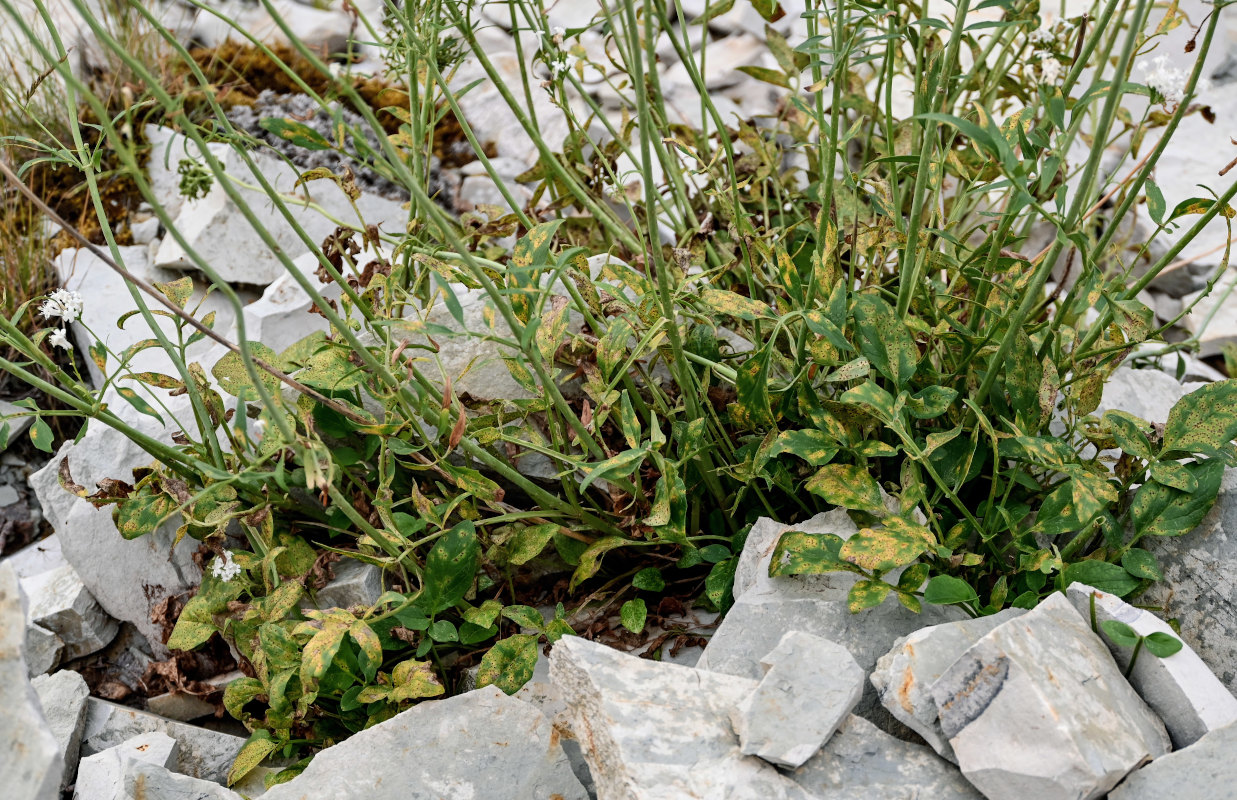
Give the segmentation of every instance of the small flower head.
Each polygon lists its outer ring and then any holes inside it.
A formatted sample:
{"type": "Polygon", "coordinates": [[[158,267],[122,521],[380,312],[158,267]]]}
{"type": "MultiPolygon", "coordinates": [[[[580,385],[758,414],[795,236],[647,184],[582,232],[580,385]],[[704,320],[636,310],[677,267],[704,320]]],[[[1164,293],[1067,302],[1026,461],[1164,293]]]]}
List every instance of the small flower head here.
{"type": "Polygon", "coordinates": [[[1167,55],[1161,54],[1148,63],[1141,64],[1140,69],[1144,76],[1144,82],[1161,97],[1166,108],[1173,110],[1184,100],[1187,77],[1185,72],[1174,67],[1170,63],[1167,55]]]}
{"type": "Polygon", "coordinates": [[[1059,60],[1054,57],[1043,58],[1039,63],[1040,79],[1040,83],[1051,86],[1055,85],[1059,82],[1063,68],[1059,60]]]}
{"type": "Polygon", "coordinates": [[[52,345],[67,350],[71,349],[71,345],[67,337],[64,329],[58,328],[51,333],[48,337],[48,342],[52,345]]]}
{"type": "Polygon", "coordinates": [[[563,43],[566,35],[566,30],[561,26],[553,26],[550,31],[551,39],[555,44],[560,45],[563,43]]]}
{"type": "Polygon", "coordinates": [[[61,318],[65,324],[69,324],[80,318],[83,307],[83,302],[79,293],[57,288],[40,307],[40,312],[45,319],[61,318]]]}
{"type": "Polygon", "coordinates": [[[212,563],[211,568],[212,574],[217,578],[225,582],[230,581],[241,573],[241,567],[233,559],[233,552],[225,549],[220,556],[212,563]]]}

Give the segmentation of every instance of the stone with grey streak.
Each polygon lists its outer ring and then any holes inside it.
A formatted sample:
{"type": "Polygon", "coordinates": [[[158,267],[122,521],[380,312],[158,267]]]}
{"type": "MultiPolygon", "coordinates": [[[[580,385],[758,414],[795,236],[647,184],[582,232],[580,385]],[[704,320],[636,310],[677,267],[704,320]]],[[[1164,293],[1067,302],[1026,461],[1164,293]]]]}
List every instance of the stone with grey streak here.
{"type": "Polygon", "coordinates": [[[942,729],[949,740],[963,774],[990,800],[1022,800],[1032,797],[1090,800],[1101,797],[1140,764],[1169,752],[1170,742],[1162,724],[1122,676],[1106,647],[1063,594],[1054,593],[1028,613],[999,625],[970,647],[931,687],[942,729]]]}
{"type": "MultiPolygon", "coordinates": [[[[139,761],[130,761],[126,765],[123,781],[123,793],[116,800],[245,800],[243,795],[216,783],[180,774],[154,763],[139,761]]],[[[249,797],[257,797],[261,792],[249,791],[249,797]]],[[[247,782],[244,787],[250,788],[247,782]]]]}
{"type": "Polygon", "coordinates": [[[883,705],[895,718],[917,733],[942,757],[955,761],[952,749],[940,728],[936,706],[931,693],[931,686],[968,648],[994,628],[1008,620],[1026,613],[1020,609],[1007,609],[993,615],[926,627],[898,639],[890,651],[879,658],[869,678],[883,705]]]}
{"type": "Polygon", "coordinates": [[[1231,724],[1226,727],[1211,731],[1190,746],[1159,758],[1133,773],[1121,784],[1109,794],[1109,800],[1216,800],[1234,797],[1234,788],[1237,784],[1237,760],[1233,757],[1237,750],[1237,724],[1231,724]]]}
{"type": "Polygon", "coordinates": [[[84,584],[72,566],[66,564],[54,569],[22,580],[22,587],[30,602],[28,614],[30,622],[54,633],[65,646],[60,657],[66,661],[94,653],[108,645],[118,631],[117,621],[107,614],[84,584]]]}
{"type": "Polygon", "coordinates": [[[62,670],[50,675],[41,675],[30,681],[37,694],[49,727],[59,746],[65,765],[65,770],[62,783],[68,785],[73,783],[77,769],[89,690],[85,680],[79,673],[71,670],[62,670]]]}
{"type": "Polygon", "coordinates": [[[840,645],[802,632],[792,631],[784,636],[776,648],[760,660],[766,672],[758,685],[731,713],[731,719],[745,755],[755,755],[775,765],[796,768],[813,756],[850,714],[862,695],[865,674],[848,651],[840,645]]]}
{"type": "Polygon", "coordinates": [[[133,762],[146,762],[161,767],[167,767],[175,762],[177,755],[177,742],[165,734],[153,731],[135,736],[115,746],[82,759],[79,765],[79,770],[74,792],[74,800],[130,800],[125,791],[126,776],[133,762]]]}
{"type": "Polygon", "coordinates": [[[586,794],[571,769],[550,721],[535,708],[490,686],[446,699],[420,704],[319,753],[300,776],[265,793],[264,800],[402,800],[419,797],[502,798],[512,800],[543,800],[557,795],[565,800],[584,800],[586,794]]]}

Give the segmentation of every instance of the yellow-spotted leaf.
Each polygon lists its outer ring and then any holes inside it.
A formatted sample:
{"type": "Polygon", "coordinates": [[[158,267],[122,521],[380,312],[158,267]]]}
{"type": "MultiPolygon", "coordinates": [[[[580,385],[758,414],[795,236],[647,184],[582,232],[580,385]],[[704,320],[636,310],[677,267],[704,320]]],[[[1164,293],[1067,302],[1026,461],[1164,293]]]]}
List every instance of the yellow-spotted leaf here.
{"type": "Polygon", "coordinates": [[[881,515],[886,513],[878,484],[865,469],[854,465],[840,464],[831,464],[823,467],[804,484],[807,490],[834,505],[850,509],[881,515]]]}
{"type": "Polygon", "coordinates": [[[850,537],[842,546],[839,554],[842,559],[869,571],[883,572],[910,564],[935,544],[934,538],[927,528],[902,516],[887,518],[882,528],[865,528],[850,537]]]}

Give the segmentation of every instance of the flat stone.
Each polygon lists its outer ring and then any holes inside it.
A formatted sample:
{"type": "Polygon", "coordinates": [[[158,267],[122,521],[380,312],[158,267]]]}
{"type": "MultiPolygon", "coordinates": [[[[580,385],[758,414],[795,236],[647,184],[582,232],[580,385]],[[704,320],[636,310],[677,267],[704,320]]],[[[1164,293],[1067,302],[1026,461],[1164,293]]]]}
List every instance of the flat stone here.
{"type": "Polygon", "coordinates": [[[788,775],[818,800],[979,800],[982,796],[953,765],[935,755],[928,748],[892,737],[861,717],[849,715],[817,755],[788,775]]]}
{"type": "Polygon", "coordinates": [[[16,489],[10,484],[0,485],[0,507],[6,507],[15,504],[20,500],[20,496],[16,489]]]}
{"type": "Polygon", "coordinates": [[[58,743],[65,766],[62,784],[67,786],[73,783],[76,774],[82,735],[84,729],[86,709],[89,690],[84,678],[77,672],[70,670],[63,670],[50,675],[41,675],[30,681],[37,694],[50,730],[58,743]]]}
{"type": "Polygon", "coordinates": [[[33,417],[29,415],[29,410],[17,406],[7,401],[0,400],[0,418],[13,417],[2,421],[0,425],[7,424],[9,427],[8,444],[17,441],[18,436],[23,433],[33,422],[33,417]],[[14,416],[19,414],[24,416],[14,416]]]}
{"type": "Polygon", "coordinates": [[[973,644],[997,626],[1026,612],[1022,609],[1007,609],[993,615],[926,627],[898,639],[890,651],[878,659],[870,678],[884,707],[899,721],[921,736],[939,754],[952,762],[956,760],[946,737],[940,727],[936,705],[931,693],[931,687],[950,666],[973,644]]]}
{"type": "Polygon", "coordinates": [[[19,579],[28,578],[57,568],[66,564],[61,549],[59,537],[54,534],[43,539],[34,542],[0,561],[13,569],[19,579]]]}
{"type": "Polygon", "coordinates": [[[1237,723],[1207,733],[1190,746],[1159,758],[1133,773],[1109,794],[1109,800],[1216,800],[1234,797],[1234,787],[1237,783],[1237,759],[1232,758],[1237,751],[1237,723]]]}
{"type": "Polygon", "coordinates": [[[1170,743],[1162,724],[1123,677],[1108,650],[1064,595],[1055,592],[1026,614],[999,625],[968,649],[932,687],[942,730],[947,735],[963,774],[990,800],[1023,800],[1034,797],[1092,800],[1103,796],[1136,767],[1169,751],[1170,743]]]}
{"type": "MultiPolygon", "coordinates": [[[[127,763],[123,783],[123,800],[244,800],[244,796],[217,783],[179,774],[155,763],[134,760],[127,763]]],[[[248,797],[257,797],[262,793],[251,790],[247,792],[248,797]]]]}
{"type": "Polygon", "coordinates": [[[0,783],[6,796],[19,800],[59,800],[64,761],[59,745],[44,716],[37,694],[29,682],[22,650],[25,628],[24,600],[18,579],[11,568],[0,564],[0,783]]]}
{"type": "Polygon", "coordinates": [[[65,660],[72,660],[95,652],[106,646],[114,637],[118,628],[117,622],[106,613],[85,586],[73,567],[68,564],[23,580],[22,587],[30,599],[29,618],[31,622],[56,634],[65,646],[61,656],[65,660]]]}
{"type": "Polygon", "coordinates": [[[176,761],[177,743],[167,735],[159,732],[150,732],[131,737],[121,744],[81,759],[73,800],[130,800],[125,791],[125,777],[133,761],[146,762],[164,768],[176,761]]]}
{"type": "Polygon", "coordinates": [[[1221,354],[1226,344],[1237,343],[1237,291],[1234,287],[1237,282],[1237,277],[1229,275],[1218,281],[1213,292],[1200,300],[1201,291],[1185,296],[1182,302],[1188,306],[1198,299],[1197,305],[1179,323],[1193,335],[1199,336],[1199,356],[1204,357],[1221,354]]]}
{"type": "Polygon", "coordinates": [[[50,672],[60,662],[64,644],[57,635],[38,625],[27,622],[26,626],[23,646],[25,651],[28,674],[31,678],[50,672]]]}
{"type": "Polygon", "coordinates": [[[796,531],[815,535],[833,534],[845,539],[857,532],[859,528],[841,507],[832,511],[819,514],[804,522],[792,525],[781,524],[767,517],[760,518],[750,529],[736,568],[733,591],[736,600],[751,592],[755,595],[775,593],[783,598],[801,597],[818,599],[845,600],[850,589],[857,579],[853,573],[836,572],[813,575],[768,576],[774,550],[785,532],[796,531]]]}
{"type": "Polygon", "coordinates": [[[1174,404],[1183,397],[1203,385],[1198,383],[1183,384],[1167,373],[1159,370],[1134,369],[1126,367],[1121,367],[1114,371],[1104,386],[1100,405],[1095,413],[1098,417],[1108,410],[1119,410],[1128,412],[1148,422],[1161,424],[1165,423],[1174,404]]]}
{"type": "Polygon", "coordinates": [[[756,689],[738,705],[730,716],[740,740],[742,754],[757,756],[775,765],[796,768],[813,756],[850,714],[862,695],[865,674],[845,647],[795,630],[786,634],[776,648],[760,660],[766,671],[756,689]]]}
{"type": "Polygon", "coordinates": [[[642,659],[572,636],[559,639],[550,655],[551,679],[564,698],[575,737],[581,744],[601,799],[624,798],[635,800],[672,797],[678,799],[746,797],[806,799],[810,796],[766,762],[740,752],[738,739],[729,722],[729,713],[756,688],[756,681],[642,659]]]}
{"type": "Polygon", "coordinates": [[[83,757],[101,752],[141,734],[154,732],[168,735],[177,742],[177,758],[171,768],[180,773],[218,783],[224,783],[229,769],[244,743],[245,738],[159,717],[156,715],[132,709],[92,697],[88,703],[86,721],[81,750],[83,757]]]}
{"type": "Polygon", "coordinates": [[[1179,537],[1147,537],[1140,543],[1156,556],[1166,579],[1153,585],[1140,598],[1140,603],[1157,608],[1166,619],[1178,621],[1182,640],[1192,648],[1230,691],[1237,693],[1237,468],[1227,468],[1224,473],[1218,500],[1195,531],[1179,537]]]}
{"type": "Polygon", "coordinates": [[[186,722],[213,714],[217,708],[214,704],[206,701],[195,695],[181,692],[168,692],[148,698],[147,707],[151,712],[165,718],[186,722]]]}
{"type": "MultiPolygon", "coordinates": [[[[1186,644],[1180,651],[1166,658],[1158,658],[1143,648],[1127,680],[1163,721],[1176,749],[1183,749],[1209,732],[1237,722],[1237,699],[1206,666],[1193,649],[1186,644]]],[[[1115,620],[1127,624],[1143,637],[1156,632],[1179,638],[1168,624],[1151,613],[1123,602],[1120,598],[1079,583],[1068,586],[1067,596],[1084,619],[1090,619],[1092,595],[1094,598],[1095,623],[1100,626],[1105,620],[1115,620]]],[[[1133,650],[1113,643],[1101,627],[1100,633],[1124,673],[1127,668],[1133,650]]]]}
{"type": "Polygon", "coordinates": [[[586,794],[571,769],[549,721],[537,709],[490,686],[450,698],[422,703],[317,754],[303,773],[289,782],[271,788],[263,800],[400,800],[417,797],[496,798],[515,800],[542,800],[559,795],[565,800],[584,800],[586,794]]]}
{"type": "Polygon", "coordinates": [[[347,609],[357,606],[371,607],[383,593],[383,572],[380,567],[350,558],[343,558],[330,566],[336,577],[328,585],[317,591],[314,599],[317,608],[328,608],[335,607],[347,609]]]}

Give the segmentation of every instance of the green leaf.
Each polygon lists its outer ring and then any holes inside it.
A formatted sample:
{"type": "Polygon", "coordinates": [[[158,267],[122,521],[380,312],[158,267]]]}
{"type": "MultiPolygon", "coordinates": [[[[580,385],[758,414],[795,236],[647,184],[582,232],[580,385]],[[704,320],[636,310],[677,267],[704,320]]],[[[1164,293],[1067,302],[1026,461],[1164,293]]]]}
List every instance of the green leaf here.
{"type": "Polygon", "coordinates": [[[1127,595],[1139,586],[1139,582],[1134,578],[1121,566],[1098,560],[1085,560],[1068,565],[1063,572],[1063,582],[1066,587],[1076,582],[1085,584],[1103,592],[1120,597],[1127,595]]]}
{"type": "Polygon", "coordinates": [[[659,569],[655,567],[648,567],[641,570],[634,575],[632,580],[632,584],[635,588],[646,591],[655,592],[661,592],[665,587],[665,581],[659,569]]]}
{"type": "Polygon", "coordinates": [[[1151,477],[1156,481],[1162,484],[1187,493],[1197,491],[1198,487],[1197,480],[1185,465],[1175,462],[1156,462],[1151,465],[1150,470],[1151,477]]]}
{"type": "Polygon", "coordinates": [[[1132,548],[1122,555],[1121,563],[1123,568],[1134,577],[1149,580],[1163,580],[1163,574],[1154,555],[1146,550],[1138,548],[1132,548]]]}
{"type": "Polygon", "coordinates": [[[464,597],[473,582],[479,560],[479,546],[473,524],[466,521],[455,526],[438,539],[426,558],[423,581],[424,587],[419,599],[419,605],[432,615],[452,606],[464,597]]]}
{"type": "Polygon", "coordinates": [[[1103,620],[1100,625],[1106,635],[1118,646],[1130,648],[1135,647],[1141,637],[1132,627],[1125,623],[1117,620],[1103,620]]]}
{"type": "Polygon", "coordinates": [[[501,602],[492,598],[484,601],[480,606],[464,611],[463,616],[466,622],[482,628],[487,628],[493,625],[503,610],[501,602]]]}
{"type": "Polygon", "coordinates": [[[1212,456],[1216,455],[1237,436],[1237,378],[1210,383],[1182,397],[1171,410],[1165,428],[1163,445],[1161,455],[1172,452],[1201,453],[1212,456]]]}
{"type": "Polygon", "coordinates": [[[600,539],[589,546],[580,556],[578,565],[570,581],[569,589],[573,591],[583,581],[593,576],[599,569],[602,556],[610,550],[631,544],[630,540],[620,536],[612,536],[600,539]]]}
{"type": "Polygon", "coordinates": [[[317,131],[302,122],[288,118],[276,118],[272,117],[260,120],[259,125],[265,130],[299,147],[311,150],[324,150],[333,148],[331,143],[317,131]]]}
{"type": "Polygon", "coordinates": [[[742,72],[760,81],[765,82],[783,88],[790,89],[790,84],[786,75],[780,71],[764,67],[754,66],[737,66],[737,71],[742,72]]]}
{"type": "MultiPolygon", "coordinates": [[[[163,424],[163,419],[159,413],[143,398],[131,387],[116,386],[117,393],[136,409],[141,413],[158,420],[163,424]]],[[[34,435],[32,430],[32,439],[34,435]]]]}
{"type": "Polygon", "coordinates": [[[552,523],[543,524],[525,527],[518,531],[507,544],[508,552],[508,563],[521,566],[539,555],[551,541],[555,533],[559,531],[559,525],[552,523]]]}
{"type": "Polygon", "coordinates": [[[848,608],[852,614],[868,608],[874,607],[882,603],[893,587],[881,581],[873,580],[861,580],[853,585],[848,594],[848,608]]]}
{"type": "Polygon", "coordinates": [[[253,733],[242,747],[228,773],[227,778],[227,785],[232,786],[241,780],[264,760],[281,747],[281,743],[271,738],[270,732],[264,729],[259,729],[253,733]]]}
{"type": "Polygon", "coordinates": [[[769,575],[774,577],[783,575],[820,574],[836,571],[857,571],[853,565],[840,559],[840,550],[845,540],[834,534],[812,534],[794,531],[789,531],[782,535],[773,553],[769,568],[769,575]]]}
{"type": "Polygon", "coordinates": [[[391,676],[394,686],[390,696],[392,702],[441,696],[445,692],[445,688],[434,672],[432,663],[425,661],[418,661],[410,659],[397,664],[393,670],[391,676]]]}
{"type": "Polygon", "coordinates": [[[1125,452],[1145,461],[1153,461],[1154,455],[1148,434],[1152,429],[1149,423],[1127,412],[1116,410],[1105,411],[1102,419],[1103,427],[1112,434],[1119,447],[1125,452]]]}
{"type": "Polygon", "coordinates": [[[1160,658],[1167,658],[1179,652],[1184,646],[1182,641],[1164,632],[1153,632],[1144,638],[1144,647],[1154,655],[1160,658]]]}
{"type": "Polygon", "coordinates": [[[706,579],[705,586],[705,594],[712,603],[723,608],[729,606],[733,601],[732,595],[734,578],[738,564],[738,557],[733,557],[718,562],[712,567],[706,579]]]}
{"type": "Polygon", "coordinates": [[[584,491],[596,480],[608,478],[623,478],[632,473],[639,465],[648,453],[647,448],[633,448],[620,453],[595,465],[588,473],[580,486],[580,492],[584,491]]]}
{"type": "Polygon", "coordinates": [[[1166,202],[1161,190],[1155,182],[1148,179],[1144,185],[1146,196],[1149,216],[1157,225],[1161,225],[1164,221],[1164,215],[1166,211],[1166,202]]]}
{"type": "Polygon", "coordinates": [[[454,623],[449,620],[438,620],[431,625],[429,629],[429,636],[432,641],[440,643],[451,643],[459,641],[459,633],[454,623]]]}
{"type": "Polygon", "coordinates": [[[853,312],[855,321],[855,336],[860,351],[878,371],[901,389],[914,375],[919,356],[918,349],[906,326],[898,317],[894,309],[880,297],[872,294],[861,294],[854,298],[853,312]]]}
{"type": "Polygon", "coordinates": [[[477,675],[477,688],[494,685],[507,694],[512,696],[531,679],[538,659],[537,637],[533,635],[513,635],[495,644],[482,658],[477,675]]]}
{"type": "Polygon", "coordinates": [[[911,565],[904,571],[897,584],[898,589],[908,592],[913,592],[918,590],[924,583],[927,579],[930,572],[930,565],[921,563],[911,565]]]}
{"type": "MultiPolygon", "coordinates": [[[[255,402],[259,400],[259,395],[245,367],[241,353],[230,351],[221,358],[212,369],[212,374],[224,392],[243,401],[255,402]]],[[[259,342],[251,342],[247,344],[253,357],[273,366],[279,367],[279,355],[269,347],[259,342]]],[[[261,384],[270,395],[278,396],[279,380],[262,369],[256,369],[261,384]]]]}
{"type": "Polygon", "coordinates": [[[522,628],[540,631],[545,627],[545,621],[541,612],[533,607],[522,605],[516,605],[503,608],[502,616],[514,622],[522,628]]]}
{"type": "Polygon", "coordinates": [[[637,598],[625,602],[620,610],[620,618],[623,626],[631,632],[637,634],[643,631],[647,617],[647,609],[645,601],[641,598],[637,598]]]}
{"type": "Polygon", "coordinates": [[[179,308],[184,309],[187,302],[193,294],[194,286],[192,278],[185,276],[175,280],[163,283],[156,282],[152,284],[156,290],[179,308]]]}
{"type": "Polygon", "coordinates": [[[918,419],[933,419],[945,413],[953,403],[959,394],[956,390],[941,386],[928,386],[908,398],[906,405],[912,416],[918,419]]]}
{"type": "Polygon", "coordinates": [[[822,466],[828,463],[838,451],[838,443],[824,432],[816,429],[802,429],[804,430],[784,431],[779,434],[769,451],[769,456],[773,457],[785,453],[797,456],[813,466],[822,466]]]}
{"type": "Polygon", "coordinates": [[[956,577],[943,575],[939,575],[932,578],[927,585],[924,592],[924,602],[935,605],[946,605],[968,603],[978,601],[978,595],[972,587],[965,581],[956,577]]]}
{"type": "Polygon", "coordinates": [[[1155,480],[1149,481],[1139,488],[1131,504],[1131,512],[1136,532],[1140,535],[1165,536],[1179,536],[1194,530],[1214,505],[1219,492],[1224,470],[1224,462],[1218,459],[1210,459],[1205,461],[1183,465],[1197,483],[1197,489],[1192,492],[1185,492],[1162,484],[1155,480]]]}
{"type": "Polygon", "coordinates": [[[53,434],[50,427],[40,416],[36,416],[30,428],[29,433],[30,438],[35,447],[44,452],[51,453],[52,449],[53,434]]]}
{"type": "MultiPolygon", "coordinates": [[[[1171,222],[1182,216],[1189,215],[1201,215],[1207,213],[1217,202],[1211,198],[1190,198],[1179,203],[1170,214],[1167,221],[1171,222]]],[[[1237,217],[1237,210],[1226,204],[1219,213],[1230,219],[1237,217]]]]}
{"type": "Polygon", "coordinates": [[[705,287],[700,294],[700,300],[711,309],[717,313],[748,321],[752,321],[762,318],[770,319],[774,316],[768,305],[744,296],[731,292],[710,287],[705,287]]]}
{"type": "Polygon", "coordinates": [[[861,356],[844,365],[833,370],[825,378],[825,382],[844,382],[867,377],[871,369],[870,363],[867,358],[861,356]]]}
{"type": "Polygon", "coordinates": [[[155,489],[153,483],[146,483],[141,485],[114,509],[114,519],[118,530],[124,539],[134,539],[157,530],[176,510],[178,504],[161,491],[155,489]]]}
{"type": "Polygon", "coordinates": [[[887,512],[883,504],[879,486],[866,470],[856,465],[838,464],[831,464],[823,467],[804,484],[807,490],[834,505],[850,509],[863,511],[882,516],[887,512]]]}
{"type": "Polygon", "coordinates": [[[889,517],[882,528],[863,528],[844,542],[840,552],[841,558],[865,570],[883,572],[909,564],[935,545],[934,537],[927,528],[904,517],[889,517]]]}

